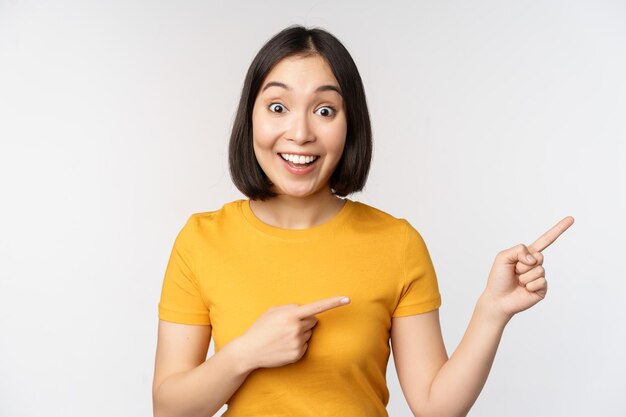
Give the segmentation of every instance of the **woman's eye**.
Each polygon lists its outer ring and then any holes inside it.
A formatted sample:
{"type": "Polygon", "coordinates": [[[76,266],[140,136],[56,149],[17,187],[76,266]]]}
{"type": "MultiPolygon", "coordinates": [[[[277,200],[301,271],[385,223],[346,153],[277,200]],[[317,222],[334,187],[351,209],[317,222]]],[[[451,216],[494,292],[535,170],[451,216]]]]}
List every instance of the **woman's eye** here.
{"type": "Polygon", "coordinates": [[[276,103],[271,103],[269,107],[270,111],[279,113],[283,113],[284,111],[284,107],[282,104],[276,103]],[[272,108],[276,109],[277,107],[281,109],[282,110],[278,111],[272,110],[272,108]]]}
{"type": "MultiPolygon", "coordinates": [[[[336,113],[336,108],[332,106],[324,106],[319,108],[317,112],[321,115],[325,117],[333,117],[336,113]]],[[[268,108],[271,112],[278,113],[283,113],[287,110],[282,104],[278,103],[271,103],[268,108]]]]}
{"type": "Polygon", "coordinates": [[[318,110],[322,116],[327,117],[334,116],[336,113],[336,108],[332,106],[323,106],[318,110]]]}

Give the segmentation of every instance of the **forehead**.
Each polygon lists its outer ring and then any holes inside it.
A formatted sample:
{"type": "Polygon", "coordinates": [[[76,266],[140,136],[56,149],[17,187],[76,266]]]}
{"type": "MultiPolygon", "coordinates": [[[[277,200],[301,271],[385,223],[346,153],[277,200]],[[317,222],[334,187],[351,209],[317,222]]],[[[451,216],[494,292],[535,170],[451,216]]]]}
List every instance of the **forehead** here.
{"type": "MultiPolygon", "coordinates": [[[[313,92],[318,87],[323,84],[336,85],[338,88],[338,83],[330,67],[323,57],[315,54],[314,56],[304,57],[297,56],[284,58],[273,67],[264,79],[260,92],[263,93],[264,88],[273,82],[283,83],[290,87],[291,90],[301,90],[305,92],[313,92]]],[[[268,87],[266,91],[279,90],[281,87],[268,87]]]]}

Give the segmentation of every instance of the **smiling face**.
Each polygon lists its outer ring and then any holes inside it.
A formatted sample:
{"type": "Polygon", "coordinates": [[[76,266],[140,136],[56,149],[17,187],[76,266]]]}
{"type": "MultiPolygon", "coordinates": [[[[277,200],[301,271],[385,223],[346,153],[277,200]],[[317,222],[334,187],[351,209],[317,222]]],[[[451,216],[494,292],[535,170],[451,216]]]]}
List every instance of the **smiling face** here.
{"type": "MultiPolygon", "coordinates": [[[[339,91],[339,85],[330,68],[322,57],[316,55],[311,57],[288,57],[277,63],[264,79],[255,101],[252,115],[254,152],[261,167],[274,185],[272,189],[279,194],[284,194],[296,197],[306,197],[321,191],[330,193],[329,180],[342,155],[346,139],[347,125],[343,100],[339,91]],[[280,154],[292,154],[315,155],[319,157],[307,168],[295,168],[282,158],[280,154]]],[[[300,158],[298,162],[305,162],[300,158]]]]}

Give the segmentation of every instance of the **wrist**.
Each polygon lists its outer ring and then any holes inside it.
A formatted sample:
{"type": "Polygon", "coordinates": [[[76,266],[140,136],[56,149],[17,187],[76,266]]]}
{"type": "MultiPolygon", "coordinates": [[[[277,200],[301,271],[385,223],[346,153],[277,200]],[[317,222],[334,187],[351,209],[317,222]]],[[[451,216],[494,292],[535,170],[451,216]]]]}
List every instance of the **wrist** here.
{"type": "Polygon", "coordinates": [[[253,357],[249,354],[244,341],[240,337],[234,339],[223,347],[223,348],[233,362],[238,373],[246,375],[259,367],[253,362],[253,357]]]}
{"type": "Polygon", "coordinates": [[[483,292],[480,296],[477,302],[476,308],[488,319],[496,324],[504,326],[512,319],[513,315],[507,313],[502,310],[491,296],[487,293],[483,292]]]}

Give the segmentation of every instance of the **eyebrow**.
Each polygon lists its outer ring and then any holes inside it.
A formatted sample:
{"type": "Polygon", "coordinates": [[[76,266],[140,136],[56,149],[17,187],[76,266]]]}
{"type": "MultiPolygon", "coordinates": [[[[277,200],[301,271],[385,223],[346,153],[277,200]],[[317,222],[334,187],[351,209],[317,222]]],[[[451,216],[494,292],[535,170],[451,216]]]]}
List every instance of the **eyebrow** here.
{"type": "MultiPolygon", "coordinates": [[[[337,92],[340,96],[344,97],[343,96],[338,86],[328,84],[324,85],[318,87],[315,91],[315,93],[327,91],[333,91],[337,92]]],[[[292,89],[291,87],[281,82],[275,81],[270,81],[262,88],[261,93],[270,87],[274,86],[283,88],[291,91],[292,89]]]]}

